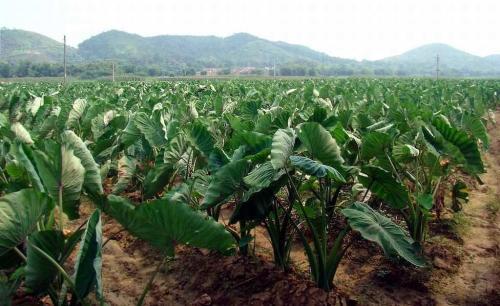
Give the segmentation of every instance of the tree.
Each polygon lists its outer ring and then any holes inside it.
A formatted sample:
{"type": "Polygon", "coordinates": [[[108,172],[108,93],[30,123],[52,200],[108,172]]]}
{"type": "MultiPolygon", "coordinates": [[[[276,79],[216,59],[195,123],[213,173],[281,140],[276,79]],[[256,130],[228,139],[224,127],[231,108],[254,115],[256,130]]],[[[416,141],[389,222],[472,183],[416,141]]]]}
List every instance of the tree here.
{"type": "Polygon", "coordinates": [[[12,76],[11,73],[11,66],[6,63],[0,63],[0,77],[8,78],[12,76]]]}
{"type": "Polygon", "coordinates": [[[31,62],[25,61],[21,61],[17,66],[15,71],[15,75],[18,77],[26,77],[30,75],[31,66],[31,62]]]}
{"type": "Polygon", "coordinates": [[[292,74],[292,70],[288,67],[281,67],[280,70],[280,75],[283,76],[291,76],[292,74]]]}
{"type": "Polygon", "coordinates": [[[219,71],[218,72],[219,75],[229,75],[231,73],[231,69],[229,68],[225,68],[219,71]]]}
{"type": "Polygon", "coordinates": [[[160,75],[160,70],[158,68],[154,67],[148,67],[147,70],[147,74],[150,76],[156,76],[160,75]]]}

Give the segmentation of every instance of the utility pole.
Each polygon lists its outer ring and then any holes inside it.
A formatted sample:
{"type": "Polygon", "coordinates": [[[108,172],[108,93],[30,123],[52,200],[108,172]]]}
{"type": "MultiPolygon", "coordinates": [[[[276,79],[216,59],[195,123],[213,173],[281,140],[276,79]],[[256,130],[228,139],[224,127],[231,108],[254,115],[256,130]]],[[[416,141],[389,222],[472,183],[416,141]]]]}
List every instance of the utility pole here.
{"type": "Polygon", "coordinates": [[[325,56],[327,55],[323,54],[322,53],[321,62],[321,71],[320,75],[323,77],[324,77],[325,63],[325,56]]]}
{"type": "Polygon", "coordinates": [[[115,82],[115,64],[113,61],[112,66],[112,81],[115,82]]]}
{"type": "Polygon", "coordinates": [[[436,57],[436,80],[440,79],[439,78],[439,71],[440,73],[439,66],[439,54],[437,54],[436,57]]]}
{"type": "Polygon", "coordinates": [[[273,66],[273,77],[276,78],[276,60],[274,57],[273,66]]]}
{"type": "Polygon", "coordinates": [[[67,80],[67,76],[66,61],[66,35],[64,35],[64,53],[63,51],[64,57],[63,61],[64,71],[64,82],[65,84],[67,80]]]}

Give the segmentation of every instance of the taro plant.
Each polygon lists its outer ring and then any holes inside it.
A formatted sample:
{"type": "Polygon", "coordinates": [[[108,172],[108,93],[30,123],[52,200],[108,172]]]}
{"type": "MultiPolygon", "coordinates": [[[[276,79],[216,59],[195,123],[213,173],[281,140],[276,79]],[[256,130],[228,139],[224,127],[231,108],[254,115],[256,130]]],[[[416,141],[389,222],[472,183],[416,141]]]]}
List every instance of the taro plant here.
{"type": "Polygon", "coordinates": [[[362,140],[360,155],[361,160],[365,163],[373,163],[362,165],[358,179],[363,185],[392,209],[399,210],[405,220],[411,237],[420,244],[424,242],[426,235],[428,222],[431,217],[430,212],[441,199],[440,189],[445,188],[448,179],[453,170],[459,169],[479,179],[477,175],[484,172],[481,155],[477,143],[477,138],[456,127],[453,127],[448,118],[443,115],[438,115],[430,119],[430,124],[418,120],[414,122],[416,128],[402,135],[391,126],[387,132],[371,131],[365,134],[362,140]]]}
{"type": "Polygon", "coordinates": [[[297,127],[297,137],[300,142],[297,152],[293,150],[294,134],[289,132],[289,138],[284,141],[279,141],[273,142],[273,161],[277,168],[284,168],[296,200],[294,207],[297,213],[304,221],[307,231],[311,237],[311,241],[306,237],[306,233],[294,223],[308,257],[312,277],[319,287],[328,290],[332,289],[334,276],[340,262],[350,244],[345,237],[353,230],[360,233],[363,238],[379,243],[387,256],[398,256],[418,266],[424,266],[424,260],[417,254],[410,237],[406,236],[403,230],[388,218],[361,202],[354,202],[350,188],[354,180],[356,169],[344,164],[340,149],[335,140],[327,130],[319,124],[311,122],[302,124],[297,127]],[[332,226],[332,221],[343,216],[347,218],[347,224],[336,230],[332,226]],[[302,155],[291,155],[296,152],[302,155]]]}
{"type": "Polygon", "coordinates": [[[8,146],[9,150],[5,157],[8,167],[9,192],[0,197],[0,212],[3,217],[0,221],[0,257],[6,258],[15,254],[19,259],[12,262],[11,269],[15,269],[14,275],[23,280],[23,288],[35,295],[49,295],[54,305],[88,304],[87,295],[94,290],[98,301],[102,301],[101,262],[101,216],[98,208],[80,228],[72,233],[65,228],[66,218],[74,219],[78,217],[80,200],[84,191],[97,205],[101,204],[103,192],[98,166],[84,142],[72,131],[60,131],[51,127],[52,139],[46,139],[47,133],[35,132],[33,137],[19,120],[25,116],[25,122],[30,123],[40,110],[33,107],[33,103],[41,103],[36,100],[30,104],[26,115],[19,110],[22,101],[12,98],[9,110],[9,121],[3,123],[0,129],[1,142],[4,148],[8,146]],[[71,253],[79,244],[79,248],[74,265],[74,273],[71,277],[64,268],[71,253]]]}
{"type": "MultiPolygon", "coordinates": [[[[427,224],[442,204],[447,190],[451,191],[452,209],[459,209],[466,202],[467,194],[458,174],[465,173],[477,178],[484,171],[479,150],[489,145],[484,114],[493,123],[492,111],[498,104],[498,82],[493,80],[376,80],[336,79],[332,80],[240,81],[216,82],[201,81],[108,83],[102,82],[65,84],[0,84],[0,195],[5,199],[4,212],[20,222],[16,227],[5,220],[0,236],[14,239],[6,247],[0,262],[2,273],[0,291],[8,294],[27,283],[25,272],[36,272],[34,268],[24,269],[23,256],[34,266],[39,261],[50,271],[45,281],[30,277],[42,289],[39,294],[49,293],[55,303],[85,303],[87,290],[77,291],[80,280],[62,270],[70,250],[80,243],[81,253],[93,254],[97,266],[101,210],[113,216],[132,233],[162,250],[169,261],[175,244],[183,243],[226,252],[237,245],[243,255],[251,253],[252,229],[262,225],[268,232],[276,265],[286,270],[290,267],[290,249],[294,239],[300,239],[307,254],[313,280],[324,289],[332,288],[336,269],[350,244],[361,237],[377,242],[388,256],[398,256],[418,266],[423,264],[422,257],[415,255],[427,235],[427,224]],[[77,218],[82,195],[96,204],[98,209],[80,229],[68,235],[67,219],[77,218]],[[202,240],[200,229],[218,238],[202,240]],[[93,246],[87,249],[81,237],[90,237],[93,246]],[[15,236],[13,231],[26,225],[30,229],[15,236]],[[224,222],[229,211],[227,230],[214,221],[224,222]],[[105,198],[101,180],[112,195],[105,198]],[[14,205],[23,199],[34,205],[14,205]],[[407,225],[402,230],[399,220],[407,225]],[[206,216],[196,210],[206,210],[206,216]]],[[[91,288],[99,293],[96,269],[91,288]]]]}

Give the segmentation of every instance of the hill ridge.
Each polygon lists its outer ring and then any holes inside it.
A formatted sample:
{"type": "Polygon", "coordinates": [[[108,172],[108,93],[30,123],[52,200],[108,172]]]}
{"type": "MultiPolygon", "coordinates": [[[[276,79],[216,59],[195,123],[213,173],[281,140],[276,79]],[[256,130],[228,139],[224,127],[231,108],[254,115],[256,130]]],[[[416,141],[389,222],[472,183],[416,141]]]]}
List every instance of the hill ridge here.
{"type": "MultiPolygon", "coordinates": [[[[90,37],[79,44],[77,48],[68,47],[68,61],[74,63],[86,63],[112,60],[124,65],[154,68],[162,74],[170,72],[177,73],[190,69],[198,71],[208,68],[230,69],[240,67],[272,68],[276,63],[284,73],[303,75],[305,69],[316,69],[323,75],[350,75],[357,74],[394,75],[399,76],[414,75],[433,76],[436,54],[440,56],[441,69],[445,75],[456,76],[500,76],[500,54],[494,54],[483,57],[466,52],[444,43],[436,42],[417,47],[400,54],[373,61],[368,60],[358,61],[351,59],[335,57],[299,44],[293,44],[281,41],[272,41],[244,32],[239,32],[223,37],[212,35],[201,36],[193,35],[168,34],[145,36],[116,29],[111,29],[90,37]]],[[[60,63],[62,58],[62,43],[38,33],[24,30],[2,28],[2,51],[0,55],[0,61],[14,64],[23,61],[60,63]]]]}

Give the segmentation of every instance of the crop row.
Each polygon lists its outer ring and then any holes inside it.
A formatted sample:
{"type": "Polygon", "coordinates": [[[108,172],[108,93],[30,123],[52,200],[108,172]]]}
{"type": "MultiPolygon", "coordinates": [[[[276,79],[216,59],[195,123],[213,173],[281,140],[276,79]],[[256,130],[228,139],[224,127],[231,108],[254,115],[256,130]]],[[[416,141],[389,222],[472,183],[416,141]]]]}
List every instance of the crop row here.
{"type": "Polygon", "coordinates": [[[355,240],[365,239],[378,244],[386,256],[400,263],[424,268],[426,260],[422,250],[429,235],[428,224],[445,210],[459,211],[467,201],[467,186],[457,173],[477,179],[485,172],[481,154],[490,145],[485,125],[495,122],[492,109],[497,106],[500,82],[491,80],[398,80],[336,79],[338,80],[137,82],[122,83],[94,82],[62,85],[50,83],[22,84],[0,84],[0,266],[3,279],[0,283],[0,299],[6,300],[20,288],[39,296],[49,295],[55,305],[87,304],[89,292],[95,291],[98,300],[104,300],[101,276],[102,256],[102,212],[111,216],[132,234],[159,249],[167,258],[174,256],[176,244],[211,249],[229,255],[235,252],[245,255],[251,254],[252,228],[263,226],[270,237],[275,265],[286,271],[291,267],[290,249],[294,240],[301,241],[309,263],[311,277],[319,288],[332,289],[336,271],[346,251],[355,240]],[[70,232],[65,227],[66,220],[79,218],[79,206],[84,198],[93,202],[97,208],[80,229],[70,232]],[[63,267],[75,248],[78,254],[71,273],[63,267]],[[222,209],[230,210],[229,226],[220,221],[222,209]],[[449,192],[451,202],[444,201],[449,192]]]}

